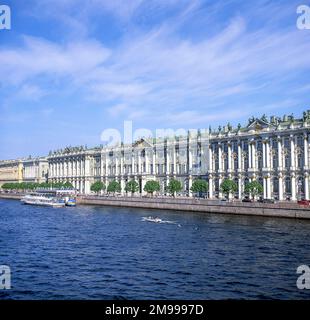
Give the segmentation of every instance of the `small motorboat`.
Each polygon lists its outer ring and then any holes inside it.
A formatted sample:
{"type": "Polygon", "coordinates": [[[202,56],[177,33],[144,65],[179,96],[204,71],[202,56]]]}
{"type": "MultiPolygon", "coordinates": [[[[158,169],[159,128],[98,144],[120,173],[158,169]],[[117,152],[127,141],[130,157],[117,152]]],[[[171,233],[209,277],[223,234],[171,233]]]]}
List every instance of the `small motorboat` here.
{"type": "Polygon", "coordinates": [[[74,199],[70,199],[66,202],[66,206],[73,207],[77,206],[76,205],[76,200],[74,199]]]}

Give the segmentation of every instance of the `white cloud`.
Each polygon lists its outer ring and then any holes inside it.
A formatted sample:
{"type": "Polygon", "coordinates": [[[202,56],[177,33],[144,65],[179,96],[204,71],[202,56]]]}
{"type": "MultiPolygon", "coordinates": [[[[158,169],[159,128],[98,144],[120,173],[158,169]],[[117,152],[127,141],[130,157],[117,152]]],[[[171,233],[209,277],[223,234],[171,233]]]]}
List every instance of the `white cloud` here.
{"type": "MultiPolygon", "coordinates": [[[[310,69],[310,59],[306,53],[310,51],[310,42],[305,34],[296,29],[274,30],[263,28],[253,30],[248,26],[248,22],[243,16],[237,16],[231,20],[223,30],[198,41],[182,38],[177,31],[183,21],[199,8],[199,0],[193,4],[189,3],[182,12],[169,23],[165,23],[142,35],[138,33],[130,38],[125,36],[122,42],[112,48],[108,48],[98,40],[87,39],[58,43],[32,37],[25,37],[23,47],[0,48],[2,71],[7,76],[0,81],[24,87],[25,95],[38,87],[38,77],[46,79],[56,86],[73,88],[84,100],[102,104],[114,103],[114,109],[108,108],[108,114],[113,117],[121,115],[130,119],[150,119],[154,120],[154,116],[167,122],[187,123],[215,121],[213,116],[198,116],[233,97],[241,97],[253,94],[263,94],[270,89],[265,83],[272,83],[273,88],[282,88],[282,82],[310,69]]],[[[102,6],[103,10],[111,12],[122,19],[130,19],[134,13],[146,8],[146,2],[135,0],[130,2],[116,1],[93,2],[95,8],[102,6]]],[[[152,1],[151,10],[163,10],[160,2],[152,1]]],[[[68,1],[63,4],[63,11],[72,10],[73,1],[68,1]]],[[[235,118],[235,113],[225,113],[226,119],[235,118]]],[[[244,112],[241,104],[236,112],[244,112]]],[[[175,5],[176,1],[170,0],[168,5],[175,5]]],[[[37,95],[41,96],[38,88],[37,95]]]]}
{"type": "Polygon", "coordinates": [[[37,76],[45,76],[53,78],[70,76],[74,77],[84,73],[89,72],[94,68],[106,61],[111,52],[96,41],[89,41],[68,43],[63,45],[44,40],[45,39],[24,36],[24,45],[20,48],[0,48],[1,64],[4,77],[0,79],[4,84],[9,82],[15,84],[30,80],[37,76]]]}

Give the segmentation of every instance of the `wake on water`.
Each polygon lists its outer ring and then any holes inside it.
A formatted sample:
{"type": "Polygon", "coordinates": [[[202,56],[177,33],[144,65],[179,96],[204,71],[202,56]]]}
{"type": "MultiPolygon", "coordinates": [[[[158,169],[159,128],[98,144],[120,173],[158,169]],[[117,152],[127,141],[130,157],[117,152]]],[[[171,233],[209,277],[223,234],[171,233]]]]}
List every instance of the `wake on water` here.
{"type": "Polygon", "coordinates": [[[153,223],[168,224],[174,224],[179,226],[177,227],[181,227],[181,224],[176,223],[178,222],[167,220],[162,220],[162,219],[157,217],[153,217],[149,216],[150,217],[142,217],[142,221],[153,222],[153,223]]]}

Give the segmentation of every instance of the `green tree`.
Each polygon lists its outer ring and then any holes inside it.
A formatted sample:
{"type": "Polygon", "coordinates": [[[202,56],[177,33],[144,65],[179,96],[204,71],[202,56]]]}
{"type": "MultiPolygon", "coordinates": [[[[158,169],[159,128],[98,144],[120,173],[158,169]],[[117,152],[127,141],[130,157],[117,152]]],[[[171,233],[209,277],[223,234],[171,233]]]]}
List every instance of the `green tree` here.
{"type": "Polygon", "coordinates": [[[172,195],[175,197],[176,193],[181,191],[182,190],[182,186],[181,182],[175,179],[171,179],[169,182],[169,183],[167,187],[167,191],[172,195]]]}
{"type": "Polygon", "coordinates": [[[229,197],[230,194],[236,192],[238,190],[238,186],[237,185],[233,180],[229,179],[225,179],[221,184],[220,188],[223,193],[229,197]]]}
{"type": "Polygon", "coordinates": [[[53,184],[53,187],[59,189],[63,188],[63,185],[65,185],[61,182],[57,182],[53,184]]]}
{"type": "Polygon", "coordinates": [[[40,183],[38,187],[41,188],[47,188],[51,187],[51,183],[43,182],[41,183],[40,183]]]}
{"type": "Polygon", "coordinates": [[[99,194],[101,190],[105,190],[106,188],[105,184],[101,181],[97,181],[95,182],[91,185],[90,190],[99,194]]]}
{"type": "Polygon", "coordinates": [[[151,180],[147,181],[145,185],[143,190],[148,193],[152,195],[153,195],[154,192],[160,191],[160,185],[158,181],[154,180],[151,180]]]}
{"type": "Polygon", "coordinates": [[[5,183],[0,187],[5,190],[10,190],[11,188],[10,183],[5,183]]]}
{"type": "Polygon", "coordinates": [[[108,192],[116,193],[117,192],[121,192],[121,187],[120,183],[114,180],[115,181],[110,182],[107,189],[108,192]]]}
{"type": "Polygon", "coordinates": [[[71,183],[67,181],[63,184],[63,187],[69,189],[73,189],[74,188],[72,184],[73,183],[71,183]]]}
{"type": "Polygon", "coordinates": [[[257,180],[253,180],[252,182],[246,184],[244,189],[246,194],[252,195],[253,200],[256,196],[263,194],[263,187],[257,180]]]}
{"type": "Polygon", "coordinates": [[[127,183],[125,189],[126,192],[131,192],[133,195],[134,193],[139,191],[139,186],[138,182],[134,181],[136,180],[132,180],[128,182],[127,183]]]}
{"type": "Polygon", "coordinates": [[[201,194],[203,193],[207,193],[208,191],[209,186],[207,181],[202,179],[196,179],[193,183],[191,187],[191,191],[195,193],[201,194]]]}

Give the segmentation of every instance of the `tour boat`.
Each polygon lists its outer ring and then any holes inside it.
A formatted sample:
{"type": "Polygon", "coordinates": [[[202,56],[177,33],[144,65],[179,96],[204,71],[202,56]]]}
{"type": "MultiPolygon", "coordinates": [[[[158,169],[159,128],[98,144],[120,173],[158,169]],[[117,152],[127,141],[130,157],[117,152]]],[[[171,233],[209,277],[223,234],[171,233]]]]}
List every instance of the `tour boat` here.
{"type": "Polygon", "coordinates": [[[58,207],[71,206],[71,207],[76,206],[75,190],[63,189],[37,189],[36,191],[24,196],[21,200],[22,203],[27,204],[46,206],[58,207]]]}
{"type": "Polygon", "coordinates": [[[61,199],[47,196],[43,194],[36,193],[32,193],[28,195],[25,195],[21,200],[22,203],[29,205],[49,206],[54,207],[63,207],[65,206],[65,202],[61,199]]]}

